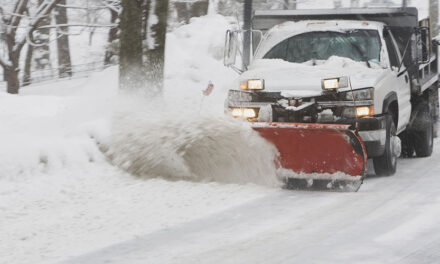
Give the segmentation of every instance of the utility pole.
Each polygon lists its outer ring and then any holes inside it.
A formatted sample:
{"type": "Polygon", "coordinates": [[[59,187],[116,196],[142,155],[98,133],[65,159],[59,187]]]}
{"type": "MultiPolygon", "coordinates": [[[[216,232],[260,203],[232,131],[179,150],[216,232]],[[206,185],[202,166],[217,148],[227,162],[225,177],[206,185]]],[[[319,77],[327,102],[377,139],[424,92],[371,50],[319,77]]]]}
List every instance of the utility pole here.
{"type": "Polygon", "coordinates": [[[252,25],[251,25],[253,10],[253,0],[245,0],[244,5],[244,28],[243,53],[243,65],[245,70],[250,63],[251,55],[251,33],[252,35],[251,29],[252,25]]]}

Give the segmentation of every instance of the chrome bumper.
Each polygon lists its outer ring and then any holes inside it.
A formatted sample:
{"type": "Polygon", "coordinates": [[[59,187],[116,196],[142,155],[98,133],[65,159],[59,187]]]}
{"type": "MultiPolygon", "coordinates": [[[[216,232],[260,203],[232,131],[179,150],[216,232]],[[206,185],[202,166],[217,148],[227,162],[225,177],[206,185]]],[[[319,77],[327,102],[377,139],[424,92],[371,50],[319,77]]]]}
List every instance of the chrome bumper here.
{"type": "Polygon", "coordinates": [[[359,134],[364,142],[380,142],[381,145],[385,145],[386,141],[386,129],[380,129],[382,130],[366,131],[360,131],[359,134]]]}

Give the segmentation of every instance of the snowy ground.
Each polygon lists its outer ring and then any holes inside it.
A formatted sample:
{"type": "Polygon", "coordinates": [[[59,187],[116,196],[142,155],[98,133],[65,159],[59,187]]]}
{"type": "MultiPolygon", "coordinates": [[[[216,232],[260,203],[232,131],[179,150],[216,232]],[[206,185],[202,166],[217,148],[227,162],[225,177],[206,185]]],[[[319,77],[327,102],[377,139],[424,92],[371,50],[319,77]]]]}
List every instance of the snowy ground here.
{"type": "Polygon", "coordinates": [[[440,229],[437,224],[440,214],[439,174],[440,170],[439,151],[430,159],[420,159],[400,160],[398,175],[388,178],[369,178],[359,193],[333,193],[295,192],[278,190],[218,213],[157,232],[148,233],[131,240],[125,241],[104,249],[71,259],[64,263],[386,263],[431,264],[438,263],[440,256],[440,229]]]}
{"type": "Polygon", "coordinates": [[[271,158],[271,149],[260,141],[243,124],[222,118],[222,102],[229,83],[235,75],[221,66],[221,38],[216,37],[229,26],[228,20],[218,16],[194,20],[191,25],[182,27],[169,35],[167,71],[166,100],[158,111],[154,112],[140,101],[117,92],[117,69],[111,68],[90,78],[36,85],[23,90],[19,97],[0,93],[0,263],[93,263],[370,263],[437,263],[440,258],[440,229],[437,225],[440,214],[440,151],[436,151],[432,158],[400,160],[397,176],[387,178],[369,177],[358,193],[295,192],[277,188],[268,162],[271,158]],[[124,137],[138,147],[143,141],[130,141],[135,134],[151,135],[158,126],[163,128],[162,133],[156,133],[157,142],[147,136],[151,152],[169,155],[175,165],[164,175],[156,175],[165,165],[154,158],[148,160],[148,167],[131,167],[139,157],[150,152],[147,147],[138,152],[122,144],[113,144],[124,137]],[[236,131],[236,141],[227,148],[215,141],[224,130],[221,124],[236,131]],[[201,93],[210,79],[217,85],[213,95],[202,102],[201,93]],[[217,146],[228,158],[221,159],[210,152],[194,152],[208,146],[217,146]],[[160,144],[160,140],[174,138],[171,144],[160,144]],[[129,121],[120,123],[120,118],[122,112],[129,121]],[[135,176],[126,172],[124,168],[141,176],[135,176]],[[219,123],[218,129],[208,124],[219,123]],[[210,164],[209,168],[201,166],[206,162],[210,164]],[[169,117],[174,114],[176,123],[169,117]]]}

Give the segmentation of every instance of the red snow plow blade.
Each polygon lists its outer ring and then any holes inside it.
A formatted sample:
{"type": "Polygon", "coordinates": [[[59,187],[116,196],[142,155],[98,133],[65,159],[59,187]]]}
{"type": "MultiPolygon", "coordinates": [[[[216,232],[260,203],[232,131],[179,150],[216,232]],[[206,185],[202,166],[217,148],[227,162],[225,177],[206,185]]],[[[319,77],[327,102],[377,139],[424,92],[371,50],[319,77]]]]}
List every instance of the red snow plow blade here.
{"type": "Polygon", "coordinates": [[[364,144],[359,136],[353,131],[349,129],[350,125],[316,124],[274,123],[253,123],[253,129],[259,132],[261,136],[274,144],[280,153],[279,160],[279,166],[288,171],[300,175],[301,179],[317,179],[336,180],[336,174],[343,175],[342,180],[348,180],[363,179],[367,170],[367,156],[364,144]],[[305,177],[308,173],[311,177],[305,177]]]}

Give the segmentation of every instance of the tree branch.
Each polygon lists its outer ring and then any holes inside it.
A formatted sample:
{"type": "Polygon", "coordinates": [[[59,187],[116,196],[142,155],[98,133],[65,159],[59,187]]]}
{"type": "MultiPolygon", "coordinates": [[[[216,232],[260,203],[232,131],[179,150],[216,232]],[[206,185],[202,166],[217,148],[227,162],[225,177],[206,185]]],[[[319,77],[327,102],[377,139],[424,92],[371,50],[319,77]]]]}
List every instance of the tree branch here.
{"type": "MultiPolygon", "coordinates": [[[[51,0],[51,2],[47,3],[41,5],[38,10],[35,17],[31,22],[29,26],[25,36],[19,41],[18,41],[13,50],[14,53],[19,53],[23,47],[26,43],[27,39],[27,36],[31,34],[37,29],[38,25],[55,7],[60,1],[61,0],[51,0]]],[[[26,1],[28,0],[24,0],[22,1],[26,1]]]]}
{"type": "Polygon", "coordinates": [[[22,15],[26,11],[28,3],[28,0],[19,0],[16,4],[16,5],[13,12],[11,13],[16,14],[12,17],[10,25],[15,28],[16,27],[19,25],[22,18],[21,14],[22,15]]]}
{"type": "Polygon", "coordinates": [[[76,27],[88,27],[90,28],[107,27],[111,28],[116,27],[119,25],[117,24],[58,24],[54,25],[50,25],[38,27],[35,29],[44,29],[57,28],[76,27]]]}

